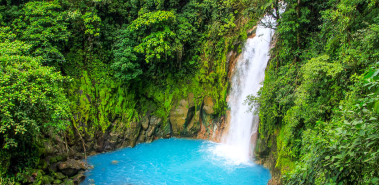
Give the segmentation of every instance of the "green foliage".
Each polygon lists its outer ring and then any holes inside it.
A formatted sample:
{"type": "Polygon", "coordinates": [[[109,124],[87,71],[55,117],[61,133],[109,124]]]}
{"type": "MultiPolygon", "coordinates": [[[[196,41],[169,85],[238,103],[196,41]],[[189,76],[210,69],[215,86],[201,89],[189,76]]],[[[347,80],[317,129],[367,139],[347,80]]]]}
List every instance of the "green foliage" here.
{"type": "MultiPolygon", "coordinates": [[[[275,135],[277,144],[277,168],[281,169],[285,184],[376,184],[378,178],[376,148],[377,115],[376,111],[376,69],[370,69],[378,60],[378,14],[377,1],[346,1],[308,1],[286,0],[286,11],[281,15],[276,29],[277,39],[276,46],[271,52],[271,58],[266,75],[263,88],[259,91],[259,97],[250,97],[246,102],[252,106],[259,104],[260,123],[259,127],[260,137],[268,141],[275,135]],[[274,130],[280,130],[277,134],[274,130]]],[[[275,7],[274,0],[263,7],[275,7]]]]}
{"type": "Polygon", "coordinates": [[[36,138],[41,130],[54,128],[66,129],[70,136],[74,137],[74,129],[83,134],[84,138],[92,136],[96,131],[104,131],[114,124],[116,129],[137,121],[148,111],[163,119],[164,129],[170,129],[167,120],[170,111],[177,101],[187,97],[189,92],[195,95],[196,106],[200,105],[204,96],[211,96],[215,101],[215,114],[225,113],[228,84],[227,79],[227,54],[232,50],[240,52],[242,43],[247,39],[246,31],[254,26],[263,11],[258,9],[265,2],[256,0],[209,0],[169,1],[141,0],[82,0],[78,1],[60,0],[45,1],[39,0],[31,1],[27,0],[15,1],[0,0],[1,52],[1,80],[1,133],[0,140],[5,147],[0,152],[0,157],[8,160],[0,165],[0,173],[8,175],[7,179],[18,181],[23,180],[11,174],[22,172],[25,168],[38,166],[39,153],[36,138]]]}
{"type": "MultiPolygon", "coordinates": [[[[68,122],[67,120],[69,113],[68,101],[63,90],[63,83],[69,82],[68,78],[64,77],[58,72],[55,71],[54,68],[42,66],[42,58],[27,55],[33,46],[22,41],[14,39],[16,35],[11,33],[9,27],[0,27],[0,70],[1,74],[0,81],[0,140],[1,144],[0,155],[1,160],[0,167],[0,175],[3,177],[13,174],[27,167],[33,167],[37,165],[41,154],[35,142],[41,130],[61,130],[66,128],[68,122]]],[[[14,177],[1,179],[5,181],[14,182],[14,177]]]]}
{"type": "MultiPolygon", "coordinates": [[[[0,54],[1,74],[0,81],[1,112],[0,116],[1,124],[0,131],[3,140],[2,145],[3,148],[16,147],[19,141],[27,135],[34,135],[43,127],[52,126],[59,129],[63,129],[66,125],[66,120],[68,112],[68,103],[66,99],[61,85],[66,79],[49,67],[41,67],[41,58],[37,57],[32,57],[25,55],[32,46],[17,40],[12,41],[7,39],[13,34],[1,32],[0,54]]],[[[6,31],[10,28],[1,28],[1,31],[6,31]]]]}
{"type": "Polygon", "coordinates": [[[64,57],[59,50],[58,44],[61,44],[68,40],[70,33],[67,29],[67,13],[61,11],[61,7],[57,1],[41,2],[35,1],[26,3],[20,11],[20,16],[15,19],[12,23],[12,27],[17,35],[18,35],[19,39],[33,46],[29,52],[33,52],[33,56],[42,56],[43,64],[56,65],[55,62],[61,62],[65,61],[64,57]]]}
{"type": "Polygon", "coordinates": [[[378,114],[375,108],[378,103],[378,76],[379,69],[371,70],[364,75],[358,76],[351,76],[356,78],[356,82],[346,100],[342,102],[337,110],[335,110],[335,116],[328,122],[319,121],[313,129],[309,129],[304,132],[303,146],[305,154],[301,159],[296,167],[286,178],[289,184],[297,184],[301,182],[313,184],[377,184],[378,170],[378,162],[379,156],[378,152],[379,136],[377,132],[378,128],[378,114]]]}

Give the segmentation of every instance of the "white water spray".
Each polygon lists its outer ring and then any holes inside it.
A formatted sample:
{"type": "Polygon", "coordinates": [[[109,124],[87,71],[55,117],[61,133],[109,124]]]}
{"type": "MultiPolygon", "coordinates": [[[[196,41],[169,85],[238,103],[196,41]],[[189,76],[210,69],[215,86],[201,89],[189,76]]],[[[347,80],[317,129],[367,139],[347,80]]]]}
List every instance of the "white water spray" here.
{"type": "MultiPolygon", "coordinates": [[[[264,26],[257,26],[256,35],[253,39],[248,39],[240,56],[235,66],[234,73],[232,77],[232,82],[231,91],[228,104],[231,109],[231,118],[228,133],[223,138],[223,143],[214,148],[212,152],[216,155],[225,158],[230,162],[237,164],[248,163],[251,161],[250,152],[251,148],[250,146],[251,136],[258,131],[257,130],[259,120],[258,116],[248,111],[248,105],[243,105],[248,95],[252,95],[256,96],[258,91],[262,87],[261,83],[264,79],[265,71],[269,57],[270,44],[274,31],[273,29],[262,27],[264,26]]],[[[274,20],[266,15],[262,21],[267,23],[268,21],[275,24],[274,20]]]]}

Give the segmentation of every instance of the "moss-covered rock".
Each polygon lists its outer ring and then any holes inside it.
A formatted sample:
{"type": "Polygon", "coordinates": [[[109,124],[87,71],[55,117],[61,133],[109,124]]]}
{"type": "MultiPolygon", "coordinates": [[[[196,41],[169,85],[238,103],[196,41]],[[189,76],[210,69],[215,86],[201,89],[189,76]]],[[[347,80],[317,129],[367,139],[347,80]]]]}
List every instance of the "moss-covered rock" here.
{"type": "Polygon", "coordinates": [[[62,181],[58,179],[55,179],[53,182],[53,184],[60,184],[62,181]]]}
{"type": "Polygon", "coordinates": [[[63,185],[74,185],[75,184],[73,180],[71,179],[67,179],[65,180],[60,184],[63,185]]]}
{"type": "Polygon", "coordinates": [[[39,161],[38,169],[39,168],[45,170],[47,169],[49,165],[48,165],[47,161],[42,159],[42,160],[39,161]]]}
{"type": "Polygon", "coordinates": [[[65,162],[62,162],[58,163],[58,168],[61,172],[69,177],[73,176],[79,172],[80,171],[84,171],[86,168],[83,162],[71,159],[70,159],[65,162]]]}
{"type": "Polygon", "coordinates": [[[54,178],[48,175],[46,175],[42,177],[42,184],[51,184],[54,180],[54,178]]]}
{"type": "Polygon", "coordinates": [[[78,174],[72,178],[73,181],[75,185],[79,185],[83,180],[84,182],[85,176],[83,173],[80,173],[78,174]]]}
{"type": "Polygon", "coordinates": [[[66,176],[60,172],[56,172],[58,173],[54,173],[54,177],[57,179],[60,179],[61,180],[66,178],[66,176]]]}
{"type": "Polygon", "coordinates": [[[49,162],[52,163],[60,162],[61,161],[65,161],[63,160],[67,159],[67,154],[61,154],[63,155],[59,155],[49,158],[49,162]]]}

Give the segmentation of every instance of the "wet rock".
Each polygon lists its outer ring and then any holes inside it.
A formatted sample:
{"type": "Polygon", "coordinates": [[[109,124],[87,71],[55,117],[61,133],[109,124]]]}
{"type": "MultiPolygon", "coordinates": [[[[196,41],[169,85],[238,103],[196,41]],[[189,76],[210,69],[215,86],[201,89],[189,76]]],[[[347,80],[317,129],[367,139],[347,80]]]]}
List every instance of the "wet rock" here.
{"type": "Polygon", "coordinates": [[[147,130],[149,125],[149,119],[147,115],[146,115],[142,117],[141,122],[141,123],[143,130],[147,130]]]}
{"type": "Polygon", "coordinates": [[[159,127],[158,129],[157,127],[154,135],[154,137],[161,138],[169,138],[171,135],[171,126],[169,122],[165,122],[167,123],[162,123],[159,127]]]}
{"type": "MultiPolygon", "coordinates": [[[[200,108],[200,104],[196,106],[195,107],[194,95],[193,93],[189,93],[187,99],[184,99],[180,100],[170,112],[169,115],[169,120],[171,125],[172,133],[170,133],[174,136],[185,137],[190,137],[196,135],[196,134],[200,129],[199,118],[200,113],[198,109],[200,108]],[[192,119],[194,121],[191,123],[192,119]]],[[[208,110],[213,111],[213,101],[212,103],[209,107],[210,109],[208,110]]]]}
{"type": "Polygon", "coordinates": [[[193,115],[191,120],[186,129],[186,135],[189,136],[193,136],[197,134],[200,130],[200,110],[196,111],[194,115],[193,115]]]}
{"type": "Polygon", "coordinates": [[[132,146],[133,148],[136,144],[137,139],[139,135],[141,128],[141,123],[139,122],[131,122],[130,125],[129,129],[128,127],[125,133],[125,137],[128,141],[129,140],[131,148],[132,146]]]}
{"type": "Polygon", "coordinates": [[[150,119],[150,125],[157,126],[159,126],[161,123],[162,119],[158,117],[154,116],[151,116],[150,119]]]}
{"type": "Polygon", "coordinates": [[[143,143],[145,141],[146,137],[145,132],[147,131],[141,131],[141,132],[138,139],[138,143],[143,143]]]}
{"type": "Polygon", "coordinates": [[[248,30],[247,31],[248,38],[254,38],[256,36],[256,32],[257,26],[254,26],[254,27],[248,30]]]}
{"type": "Polygon", "coordinates": [[[163,137],[166,138],[170,137],[171,136],[171,132],[170,123],[166,123],[163,128],[163,137]]]}
{"type": "Polygon", "coordinates": [[[211,97],[207,96],[204,99],[204,104],[203,109],[205,112],[205,113],[209,115],[214,114],[214,108],[213,110],[214,105],[213,100],[211,97]]]}
{"type": "Polygon", "coordinates": [[[151,137],[153,134],[155,130],[156,126],[157,125],[151,125],[146,132],[147,137],[151,137]]]}
{"type": "Polygon", "coordinates": [[[116,165],[120,162],[116,160],[114,160],[110,162],[112,163],[110,164],[116,165]]]}
{"type": "Polygon", "coordinates": [[[83,173],[79,173],[79,174],[73,177],[72,180],[73,178],[73,182],[75,185],[79,185],[83,180],[84,182],[85,176],[83,173]]]}
{"type": "Polygon", "coordinates": [[[65,162],[61,162],[57,164],[58,168],[61,172],[69,177],[70,177],[76,174],[80,171],[82,170],[84,171],[86,169],[84,163],[76,160],[70,159],[65,162]]]}

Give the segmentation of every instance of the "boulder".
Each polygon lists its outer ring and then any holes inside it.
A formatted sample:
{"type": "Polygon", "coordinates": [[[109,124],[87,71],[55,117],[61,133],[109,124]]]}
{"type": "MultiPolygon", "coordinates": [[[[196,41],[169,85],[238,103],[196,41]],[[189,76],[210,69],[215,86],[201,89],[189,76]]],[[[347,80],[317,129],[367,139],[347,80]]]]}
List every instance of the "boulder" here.
{"type": "Polygon", "coordinates": [[[154,116],[151,116],[150,119],[150,125],[159,126],[161,123],[162,119],[158,117],[154,116]]]}
{"type": "Polygon", "coordinates": [[[141,123],[143,130],[147,130],[149,125],[149,119],[147,115],[146,115],[142,117],[141,122],[141,123]]]}
{"type": "Polygon", "coordinates": [[[142,143],[145,142],[146,136],[146,131],[142,130],[140,134],[138,139],[138,143],[142,143]]]}
{"type": "Polygon", "coordinates": [[[79,173],[79,174],[73,177],[72,180],[73,178],[73,183],[76,185],[78,185],[83,181],[85,180],[85,175],[83,173],[79,173]]]}
{"type": "Polygon", "coordinates": [[[54,174],[55,178],[58,179],[62,180],[63,179],[67,177],[60,172],[58,172],[54,174]]]}
{"type": "Polygon", "coordinates": [[[153,134],[155,130],[156,126],[157,125],[153,125],[149,126],[148,130],[146,132],[147,137],[151,137],[153,134]]]}
{"type": "Polygon", "coordinates": [[[120,162],[116,160],[114,160],[110,162],[112,163],[110,164],[116,165],[120,162]]]}
{"type": "Polygon", "coordinates": [[[78,172],[82,170],[84,171],[86,168],[83,162],[71,159],[70,159],[65,162],[62,162],[58,163],[58,168],[61,172],[69,177],[71,177],[78,173],[78,172]]]}
{"type": "Polygon", "coordinates": [[[50,176],[46,175],[42,177],[42,183],[45,184],[51,184],[54,180],[54,178],[50,176]]]}

